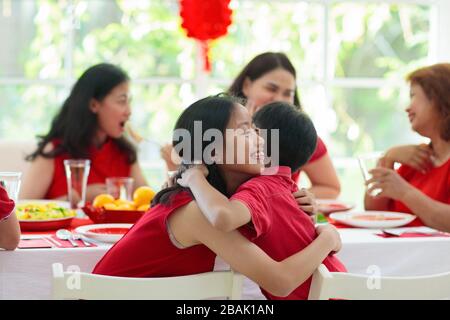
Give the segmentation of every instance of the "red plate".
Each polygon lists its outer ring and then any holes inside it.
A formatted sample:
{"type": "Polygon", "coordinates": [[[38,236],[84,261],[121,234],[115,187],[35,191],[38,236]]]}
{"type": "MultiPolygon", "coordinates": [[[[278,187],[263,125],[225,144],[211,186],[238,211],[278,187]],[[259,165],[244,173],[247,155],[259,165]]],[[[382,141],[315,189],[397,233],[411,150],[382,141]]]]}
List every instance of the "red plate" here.
{"type": "Polygon", "coordinates": [[[22,231],[40,231],[53,230],[62,228],[66,228],[70,226],[72,221],[73,217],[70,217],[66,218],[46,220],[20,220],[19,222],[21,230],[22,231]]]}
{"type": "Polygon", "coordinates": [[[82,208],[83,210],[95,224],[114,223],[131,223],[133,224],[143,216],[146,211],[136,211],[114,210],[106,210],[103,208],[96,208],[91,205],[92,204],[88,204],[82,208]]]}

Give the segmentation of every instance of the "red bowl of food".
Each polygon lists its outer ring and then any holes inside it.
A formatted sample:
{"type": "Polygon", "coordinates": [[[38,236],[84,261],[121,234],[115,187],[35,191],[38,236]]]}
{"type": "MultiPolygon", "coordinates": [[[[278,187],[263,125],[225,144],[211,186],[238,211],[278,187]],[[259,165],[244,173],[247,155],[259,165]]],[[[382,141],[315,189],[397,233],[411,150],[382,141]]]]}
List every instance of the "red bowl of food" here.
{"type": "Polygon", "coordinates": [[[97,224],[110,223],[134,223],[140,219],[144,215],[146,211],[140,211],[118,210],[107,210],[103,208],[96,208],[91,205],[92,204],[88,204],[82,208],[85,213],[93,222],[97,224]]]}
{"type": "Polygon", "coordinates": [[[53,230],[63,228],[68,228],[71,224],[73,217],[69,217],[65,218],[58,219],[38,220],[19,220],[20,227],[21,231],[40,231],[53,230]]]}

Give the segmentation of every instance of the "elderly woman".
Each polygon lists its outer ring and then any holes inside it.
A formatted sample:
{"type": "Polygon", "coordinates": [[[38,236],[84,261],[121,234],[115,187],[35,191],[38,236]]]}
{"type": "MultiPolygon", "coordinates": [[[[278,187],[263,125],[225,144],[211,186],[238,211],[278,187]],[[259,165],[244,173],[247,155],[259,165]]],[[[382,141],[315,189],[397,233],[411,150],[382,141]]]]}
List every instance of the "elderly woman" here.
{"type": "Polygon", "coordinates": [[[430,143],[426,145],[396,147],[388,150],[379,162],[379,167],[371,171],[373,178],[366,183],[370,186],[365,197],[365,208],[372,210],[386,210],[413,213],[420,219],[416,219],[415,226],[422,223],[430,227],[450,232],[450,64],[437,64],[417,70],[409,75],[411,104],[406,109],[413,130],[421,135],[430,139],[430,143]],[[382,190],[377,196],[372,197],[367,194],[376,189],[382,190]],[[402,163],[401,167],[396,171],[392,168],[395,162],[402,163]]]}

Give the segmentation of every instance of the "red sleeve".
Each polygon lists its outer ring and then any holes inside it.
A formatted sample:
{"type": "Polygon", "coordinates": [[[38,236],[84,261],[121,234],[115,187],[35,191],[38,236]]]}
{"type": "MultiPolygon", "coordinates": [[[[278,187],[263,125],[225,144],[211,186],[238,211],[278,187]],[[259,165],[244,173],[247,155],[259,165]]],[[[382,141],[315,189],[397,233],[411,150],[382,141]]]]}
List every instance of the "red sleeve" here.
{"type": "Polygon", "coordinates": [[[251,240],[259,237],[267,232],[270,228],[272,223],[270,215],[270,208],[268,199],[270,195],[266,194],[265,188],[259,188],[256,184],[252,184],[247,182],[247,183],[241,186],[236,193],[232,196],[230,200],[236,200],[241,202],[249,209],[252,219],[252,227],[247,225],[243,233],[251,240]],[[248,231],[251,234],[247,234],[248,231]]]}
{"type": "Polygon", "coordinates": [[[308,163],[311,163],[321,158],[325,155],[327,154],[327,150],[326,146],[320,137],[318,137],[317,144],[316,148],[313,154],[309,160],[308,163]]]}
{"type": "Polygon", "coordinates": [[[13,210],[15,205],[13,200],[10,199],[5,189],[1,186],[0,187],[0,221],[6,218],[10,215],[13,210]]]}
{"type": "Polygon", "coordinates": [[[299,180],[301,169],[297,170],[296,172],[292,173],[291,177],[293,181],[295,181],[297,184],[299,181],[299,180]]]}
{"type": "Polygon", "coordinates": [[[447,177],[446,189],[447,191],[447,204],[449,204],[450,206],[450,170],[448,170],[447,177]]]}

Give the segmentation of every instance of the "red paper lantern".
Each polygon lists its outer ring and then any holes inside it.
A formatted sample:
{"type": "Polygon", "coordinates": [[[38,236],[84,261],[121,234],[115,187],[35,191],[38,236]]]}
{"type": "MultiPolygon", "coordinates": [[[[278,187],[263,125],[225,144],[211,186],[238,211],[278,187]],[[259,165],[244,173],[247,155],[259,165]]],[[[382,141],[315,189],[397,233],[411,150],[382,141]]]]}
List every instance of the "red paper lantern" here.
{"type": "Polygon", "coordinates": [[[181,25],[187,32],[188,37],[196,39],[201,42],[202,54],[205,62],[204,67],[206,71],[211,71],[211,66],[209,58],[209,40],[216,39],[227,34],[227,30],[232,21],[231,18],[232,11],[229,7],[230,0],[180,0],[180,15],[182,19],[182,23],[181,25]]]}

